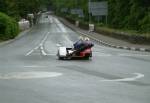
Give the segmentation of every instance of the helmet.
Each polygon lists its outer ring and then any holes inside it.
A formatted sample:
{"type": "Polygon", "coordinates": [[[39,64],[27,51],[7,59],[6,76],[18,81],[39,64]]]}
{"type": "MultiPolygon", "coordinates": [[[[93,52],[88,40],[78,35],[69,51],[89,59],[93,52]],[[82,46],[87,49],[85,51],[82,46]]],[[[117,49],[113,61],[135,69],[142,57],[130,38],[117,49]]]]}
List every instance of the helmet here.
{"type": "Polygon", "coordinates": [[[82,36],[81,37],[80,35],[79,40],[84,40],[82,36]]]}
{"type": "Polygon", "coordinates": [[[85,41],[88,41],[91,40],[87,37],[85,37],[85,41]]]}

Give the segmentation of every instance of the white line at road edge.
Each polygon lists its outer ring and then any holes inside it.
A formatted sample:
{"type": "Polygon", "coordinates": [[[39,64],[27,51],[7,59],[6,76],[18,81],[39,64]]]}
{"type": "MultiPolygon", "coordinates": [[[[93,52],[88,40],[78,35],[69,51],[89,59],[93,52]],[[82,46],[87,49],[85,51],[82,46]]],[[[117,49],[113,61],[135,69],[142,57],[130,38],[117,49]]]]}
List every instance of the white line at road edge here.
{"type": "Polygon", "coordinates": [[[122,82],[131,81],[135,81],[136,80],[144,77],[144,74],[138,73],[133,73],[135,76],[136,74],[136,76],[129,78],[118,79],[110,80],[102,80],[100,81],[107,82],[122,82]]]}
{"type": "Polygon", "coordinates": [[[62,75],[62,73],[55,72],[51,72],[37,71],[33,71],[31,72],[13,72],[5,74],[0,73],[0,80],[4,80],[15,79],[37,79],[46,78],[57,77],[62,75]]]}

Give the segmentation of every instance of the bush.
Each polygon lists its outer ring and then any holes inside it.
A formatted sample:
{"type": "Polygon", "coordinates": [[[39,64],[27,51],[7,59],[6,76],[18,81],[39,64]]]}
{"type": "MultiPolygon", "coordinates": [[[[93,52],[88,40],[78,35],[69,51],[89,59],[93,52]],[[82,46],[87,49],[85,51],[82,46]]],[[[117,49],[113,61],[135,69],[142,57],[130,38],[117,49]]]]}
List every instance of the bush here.
{"type": "Polygon", "coordinates": [[[15,20],[3,13],[0,13],[0,40],[6,40],[15,38],[18,34],[19,32],[19,28],[18,24],[15,20]]]}
{"type": "Polygon", "coordinates": [[[146,33],[150,33],[150,13],[142,19],[139,23],[141,28],[141,31],[146,33]]]}

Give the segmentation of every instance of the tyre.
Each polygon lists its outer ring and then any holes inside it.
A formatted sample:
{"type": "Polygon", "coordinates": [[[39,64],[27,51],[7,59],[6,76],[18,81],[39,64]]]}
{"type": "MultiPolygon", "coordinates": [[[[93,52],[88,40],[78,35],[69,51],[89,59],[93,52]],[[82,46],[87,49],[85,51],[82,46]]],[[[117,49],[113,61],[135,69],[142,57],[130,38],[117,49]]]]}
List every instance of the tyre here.
{"type": "Polygon", "coordinates": [[[57,58],[60,60],[61,60],[65,59],[62,57],[57,58]]]}
{"type": "Polygon", "coordinates": [[[83,59],[88,60],[89,60],[89,57],[86,57],[83,59]]]}
{"type": "Polygon", "coordinates": [[[90,57],[89,56],[85,56],[84,58],[85,60],[89,60],[90,57]]]}

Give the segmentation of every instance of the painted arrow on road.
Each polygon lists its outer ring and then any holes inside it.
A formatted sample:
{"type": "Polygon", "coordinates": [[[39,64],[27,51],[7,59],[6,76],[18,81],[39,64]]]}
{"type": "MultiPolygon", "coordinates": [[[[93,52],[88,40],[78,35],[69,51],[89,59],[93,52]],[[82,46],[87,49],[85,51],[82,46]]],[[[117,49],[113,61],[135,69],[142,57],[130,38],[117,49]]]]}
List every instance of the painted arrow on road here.
{"type": "Polygon", "coordinates": [[[118,79],[108,80],[102,80],[100,81],[107,82],[122,82],[131,81],[135,81],[136,80],[144,77],[144,74],[138,73],[132,73],[136,76],[129,78],[118,79]]]}

